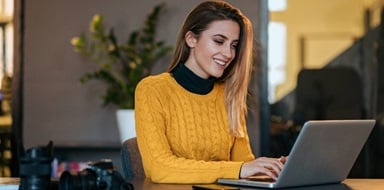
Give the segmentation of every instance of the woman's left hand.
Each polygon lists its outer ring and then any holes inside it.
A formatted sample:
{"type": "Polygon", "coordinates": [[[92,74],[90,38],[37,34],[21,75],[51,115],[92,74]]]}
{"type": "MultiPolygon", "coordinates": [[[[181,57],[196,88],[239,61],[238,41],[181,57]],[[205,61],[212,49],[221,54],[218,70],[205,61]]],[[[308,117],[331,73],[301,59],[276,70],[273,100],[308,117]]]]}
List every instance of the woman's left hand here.
{"type": "Polygon", "coordinates": [[[240,178],[245,178],[256,175],[260,175],[260,174],[269,176],[274,179],[276,180],[282,169],[285,162],[286,162],[287,158],[283,156],[278,159],[276,158],[261,157],[251,161],[247,162],[246,162],[242,165],[240,174],[240,178]]]}

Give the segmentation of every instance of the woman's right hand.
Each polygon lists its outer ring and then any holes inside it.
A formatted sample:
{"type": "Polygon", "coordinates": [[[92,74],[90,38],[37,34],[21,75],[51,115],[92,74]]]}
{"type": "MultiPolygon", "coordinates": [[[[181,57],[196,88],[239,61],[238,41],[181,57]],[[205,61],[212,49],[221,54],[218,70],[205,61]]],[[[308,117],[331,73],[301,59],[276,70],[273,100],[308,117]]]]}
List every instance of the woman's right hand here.
{"type": "Polygon", "coordinates": [[[283,156],[278,159],[276,158],[261,157],[251,161],[247,162],[244,163],[241,168],[240,174],[240,178],[246,178],[251,176],[260,175],[266,175],[276,180],[282,169],[284,164],[285,163],[287,158],[283,156]]]}

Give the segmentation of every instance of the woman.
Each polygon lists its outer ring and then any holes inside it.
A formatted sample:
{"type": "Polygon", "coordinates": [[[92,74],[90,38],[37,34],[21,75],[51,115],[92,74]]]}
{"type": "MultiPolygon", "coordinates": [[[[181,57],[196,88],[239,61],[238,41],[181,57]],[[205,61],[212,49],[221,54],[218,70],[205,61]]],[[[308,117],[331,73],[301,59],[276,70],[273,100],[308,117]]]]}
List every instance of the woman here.
{"type": "Polygon", "coordinates": [[[187,17],[179,33],[173,57],[168,72],[146,78],[141,81],[136,88],[135,109],[137,141],[142,158],[146,176],[154,182],[165,183],[213,183],[219,178],[244,178],[254,175],[267,175],[276,179],[285,161],[284,157],[280,160],[273,158],[255,158],[251,150],[245,124],[245,118],[247,110],[246,100],[252,65],[253,32],[251,22],[240,11],[224,1],[206,1],[198,5],[187,17]]]}

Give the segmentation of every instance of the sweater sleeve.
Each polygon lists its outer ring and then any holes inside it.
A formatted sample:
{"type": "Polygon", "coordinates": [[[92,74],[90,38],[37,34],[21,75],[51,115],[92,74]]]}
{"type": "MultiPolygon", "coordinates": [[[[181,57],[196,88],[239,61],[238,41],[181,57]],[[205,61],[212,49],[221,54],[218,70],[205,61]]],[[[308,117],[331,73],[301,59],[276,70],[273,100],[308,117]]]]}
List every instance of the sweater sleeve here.
{"type": "Polygon", "coordinates": [[[250,146],[249,136],[248,135],[247,130],[245,125],[243,125],[243,130],[245,131],[244,136],[243,138],[237,138],[235,139],[235,143],[232,149],[231,154],[231,160],[236,161],[248,161],[253,160],[255,159],[254,155],[250,146]]]}
{"type": "MultiPolygon", "coordinates": [[[[161,88],[157,87],[154,83],[144,79],[138,85],[136,89],[135,100],[135,116],[137,140],[146,176],[154,182],[161,183],[213,183],[219,178],[238,178],[242,161],[207,161],[188,159],[174,155],[168,143],[166,131],[166,124],[165,116],[167,112],[165,106],[167,98],[160,92],[161,88]]],[[[244,142],[239,142],[239,147],[244,142]]],[[[236,148],[236,151],[241,151],[240,149],[236,148]]]]}

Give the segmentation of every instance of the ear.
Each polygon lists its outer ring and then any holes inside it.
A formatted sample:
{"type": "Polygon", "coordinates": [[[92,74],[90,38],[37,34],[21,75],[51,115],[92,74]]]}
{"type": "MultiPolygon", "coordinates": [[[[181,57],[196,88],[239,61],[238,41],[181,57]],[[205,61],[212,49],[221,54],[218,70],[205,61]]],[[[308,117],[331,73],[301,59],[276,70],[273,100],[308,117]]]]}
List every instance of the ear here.
{"type": "Polygon", "coordinates": [[[193,32],[189,31],[185,34],[185,40],[187,44],[190,48],[194,48],[196,43],[197,43],[197,38],[195,34],[193,32]]]}

